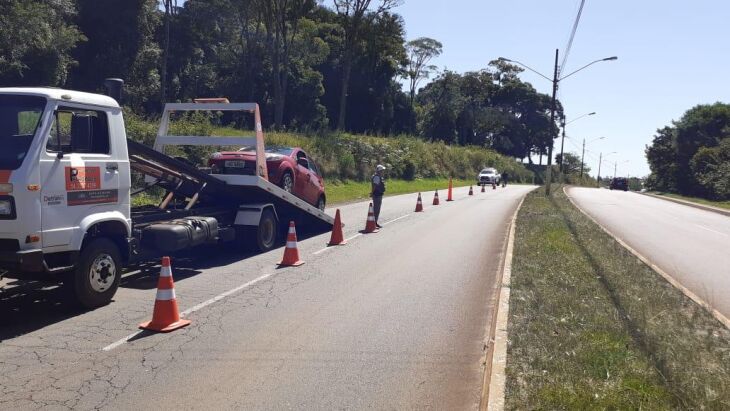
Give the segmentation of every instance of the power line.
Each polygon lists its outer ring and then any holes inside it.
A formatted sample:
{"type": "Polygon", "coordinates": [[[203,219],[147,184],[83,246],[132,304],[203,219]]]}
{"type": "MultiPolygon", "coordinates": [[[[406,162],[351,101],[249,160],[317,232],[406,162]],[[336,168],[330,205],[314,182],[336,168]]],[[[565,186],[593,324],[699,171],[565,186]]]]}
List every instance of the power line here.
{"type": "Polygon", "coordinates": [[[567,62],[577,30],[585,3],[585,0],[581,0],[581,3],[579,7],[577,15],[572,28],[571,34],[563,55],[563,59],[559,67],[559,73],[561,74],[567,62]]]}

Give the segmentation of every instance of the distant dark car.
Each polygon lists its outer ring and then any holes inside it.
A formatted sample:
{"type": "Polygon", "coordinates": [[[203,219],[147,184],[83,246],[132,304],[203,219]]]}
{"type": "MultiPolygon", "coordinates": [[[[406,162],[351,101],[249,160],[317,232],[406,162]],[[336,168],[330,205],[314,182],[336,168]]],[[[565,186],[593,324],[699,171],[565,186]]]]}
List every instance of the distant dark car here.
{"type": "Polygon", "coordinates": [[[612,190],[616,189],[619,190],[628,191],[628,181],[626,178],[620,177],[616,177],[611,180],[609,188],[612,190]]]}
{"type": "MultiPolygon", "coordinates": [[[[324,210],[326,198],[325,194],[324,181],[316,164],[300,147],[284,147],[272,146],[265,149],[266,160],[269,177],[269,181],[289,192],[324,210]]],[[[237,151],[226,151],[214,153],[209,159],[208,164],[211,169],[212,174],[228,174],[255,175],[256,154],[252,147],[245,147],[237,151]]]]}

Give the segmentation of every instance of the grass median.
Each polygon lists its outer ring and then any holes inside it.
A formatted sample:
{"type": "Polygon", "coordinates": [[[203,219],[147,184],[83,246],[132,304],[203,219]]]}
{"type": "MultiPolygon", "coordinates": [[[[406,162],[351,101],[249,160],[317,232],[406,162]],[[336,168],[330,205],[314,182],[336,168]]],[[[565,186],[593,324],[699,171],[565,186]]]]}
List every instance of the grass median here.
{"type": "Polygon", "coordinates": [[[518,215],[511,285],[506,395],[506,408],[514,409],[730,409],[730,331],[699,306],[634,257],[571,204],[560,189],[547,199],[540,189],[528,195],[518,215]]]}
{"type": "MultiPolygon", "coordinates": [[[[326,183],[326,191],[328,200],[328,204],[332,205],[361,200],[369,198],[371,186],[370,182],[352,181],[346,181],[344,182],[326,183]]],[[[424,200],[432,194],[426,195],[426,192],[437,190],[444,190],[440,195],[445,201],[446,191],[445,191],[448,186],[448,179],[418,179],[411,181],[392,179],[386,179],[387,191],[385,196],[421,192],[425,195],[424,200]]],[[[475,180],[471,180],[453,179],[453,187],[459,187],[473,185],[475,180]]],[[[475,184],[474,188],[476,191],[477,187],[475,184]]]]}

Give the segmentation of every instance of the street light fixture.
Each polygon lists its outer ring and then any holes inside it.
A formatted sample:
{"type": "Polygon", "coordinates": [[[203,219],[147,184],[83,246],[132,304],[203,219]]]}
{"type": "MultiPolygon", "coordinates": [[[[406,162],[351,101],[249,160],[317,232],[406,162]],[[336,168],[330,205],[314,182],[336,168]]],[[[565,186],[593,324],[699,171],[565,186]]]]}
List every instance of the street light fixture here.
{"type": "Polygon", "coordinates": [[[563,115],[562,128],[561,150],[560,153],[560,171],[562,176],[563,171],[564,155],[564,145],[566,125],[570,124],[576,121],[585,117],[595,115],[597,112],[591,112],[582,115],[570,121],[566,122],[563,115]]]}
{"type": "MultiPolygon", "coordinates": [[[[597,187],[600,188],[600,183],[601,179],[600,174],[603,155],[602,151],[599,155],[599,162],[597,178],[597,187]]],[[[611,152],[607,154],[606,153],[606,157],[613,154],[617,154],[617,152],[611,152]]]]}
{"type": "MultiPolygon", "coordinates": [[[[581,166],[580,177],[582,178],[583,173],[583,169],[585,150],[586,142],[584,137],[583,141],[582,150],[581,162],[581,166]]],[[[607,137],[600,137],[589,141],[589,144],[599,140],[605,139],[607,137]]],[[[600,166],[599,164],[599,168],[600,170],[600,166]]]]}
{"type": "MultiPolygon", "coordinates": [[[[502,57],[497,58],[500,60],[517,64],[552,82],[553,86],[552,90],[551,109],[551,124],[555,125],[556,95],[559,82],[571,76],[596,63],[606,61],[614,61],[619,58],[616,56],[609,57],[593,61],[563,77],[559,77],[559,69],[558,64],[559,50],[556,48],[555,53],[554,72],[552,80],[543,74],[533,69],[525,64],[515,60],[512,60],[502,57]]],[[[548,159],[546,175],[546,195],[550,196],[550,191],[552,175],[552,155],[554,138],[552,138],[548,150],[548,159]]]]}

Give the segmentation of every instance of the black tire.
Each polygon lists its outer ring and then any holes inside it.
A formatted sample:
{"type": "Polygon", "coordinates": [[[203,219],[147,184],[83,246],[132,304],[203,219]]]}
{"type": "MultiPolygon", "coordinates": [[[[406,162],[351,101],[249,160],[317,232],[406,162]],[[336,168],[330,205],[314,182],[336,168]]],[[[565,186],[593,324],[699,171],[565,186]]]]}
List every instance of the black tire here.
{"type": "Polygon", "coordinates": [[[82,249],[75,270],[67,274],[68,287],[76,301],[85,308],[96,308],[107,304],[111,301],[119,286],[122,272],[122,268],[120,253],[117,246],[112,240],[105,238],[96,238],[89,241],[82,249]]]}
{"type": "Polygon", "coordinates": [[[283,174],[281,178],[280,185],[281,188],[290,193],[294,192],[293,191],[294,185],[294,178],[292,173],[289,169],[283,173],[283,174]]]}
{"type": "Polygon", "coordinates": [[[262,213],[256,232],[256,245],[259,251],[264,252],[270,251],[272,249],[277,245],[279,229],[278,228],[278,223],[275,215],[271,209],[265,209],[262,213]]]}
{"type": "Polygon", "coordinates": [[[317,208],[321,211],[325,211],[326,201],[324,196],[320,196],[317,203],[317,208]]]}

